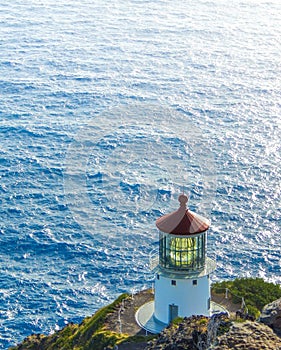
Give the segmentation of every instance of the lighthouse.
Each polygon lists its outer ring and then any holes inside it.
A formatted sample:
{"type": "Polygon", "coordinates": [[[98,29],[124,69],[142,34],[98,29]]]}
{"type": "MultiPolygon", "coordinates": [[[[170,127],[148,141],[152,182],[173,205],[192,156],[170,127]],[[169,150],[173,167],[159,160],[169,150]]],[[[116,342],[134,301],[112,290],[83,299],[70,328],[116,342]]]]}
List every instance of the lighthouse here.
{"type": "Polygon", "coordinates": [[[154,293],[154,300],[143,305],[136,313],[136,320],[141,327],[153,333],[158,333],[174,319],[177,317],[188,317],[194,315],[201,315],[210,316],[215,313],[227,311],[222,307],[211,301],[210,282],[210,276],[216,267],[216,261],[207,256],[207,231],[210,226],[210,221],[207,219],[190,210],[187,205],[189,199],[185,194],[181,194],[178,198],[179,206],[177,210],[160,217],[156,221],[156,225],[159,231],[159,247],[158,252],[152,255],[150,261],[151,269],[155,272],[154,293]]]}
{"type": "Polygon", "coordinates": [[[156,225],[159,230],[159,256],[158,263],[155,269],[156,274],[155,283],[154,317],[161,322],[167,324],[177,317],[188,317],[194,315],[200,315],[211,316],[210,284],[210,275],[215,269],[215,262],[207,257],[206,249],[207,235],[207,231],[210,225],[209,220],[189,210],[187,206],[188,198],[184,193],[178,197],[179,203],[179,208],[175,211],[161,217],[156,221],[156,225]]]}

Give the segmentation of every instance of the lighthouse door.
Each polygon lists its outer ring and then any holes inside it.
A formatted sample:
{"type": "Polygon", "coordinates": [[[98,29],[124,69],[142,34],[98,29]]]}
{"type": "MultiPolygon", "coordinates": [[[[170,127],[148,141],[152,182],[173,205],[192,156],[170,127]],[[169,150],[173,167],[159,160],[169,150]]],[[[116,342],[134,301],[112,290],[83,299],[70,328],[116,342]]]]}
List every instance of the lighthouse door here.
{"type": "Polygon", "coordinates": [[[173,321],[177,316],[178,318],[178,305],[170,304],[169,307],[169,322],[173,321]]]}

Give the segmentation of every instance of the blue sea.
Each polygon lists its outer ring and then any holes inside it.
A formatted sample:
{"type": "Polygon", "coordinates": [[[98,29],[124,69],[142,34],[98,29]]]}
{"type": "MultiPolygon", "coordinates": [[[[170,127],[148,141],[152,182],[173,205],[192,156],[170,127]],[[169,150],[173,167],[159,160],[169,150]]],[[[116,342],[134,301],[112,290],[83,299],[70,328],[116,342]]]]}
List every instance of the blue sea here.
{"type": "Polygon", "coordinates": [[[261,277],[275,283],[281,283],[280,238],[281,216],[280,198],[281,190],[281,4],[279,0],[111,0],[60,0],[2,0],[0,6],[0,233],[0,349],[7,349],[32,333],[51,333],[70,322],[79,322],[124,292],[133,293],[153,285],[153,275],[149,268],[150,252],[157,249],[158,237],[155,221],[158,217],[178,208],[178,195],[184,191],[189,197],[189,208],[211,219],[208,237],[208,253],[216,257],[217,268],[212,277],[214,281],[245,276],[261,277]]]}

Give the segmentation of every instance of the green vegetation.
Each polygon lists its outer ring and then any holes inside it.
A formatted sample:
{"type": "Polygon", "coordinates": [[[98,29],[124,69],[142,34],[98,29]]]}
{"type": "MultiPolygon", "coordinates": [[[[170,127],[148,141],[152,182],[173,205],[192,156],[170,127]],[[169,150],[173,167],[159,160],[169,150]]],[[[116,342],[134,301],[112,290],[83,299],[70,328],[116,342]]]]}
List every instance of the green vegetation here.
{"type": "Polygon", "coordinates": [[[217,332],[217,336],[220,336],[228,332],[232,324],[233,323],[229,320],[225,320],[227,321],[222,321],[219,325],[217,332]]]}
{"type": "Polygon", "coordinates": [[[176,318],[172,320],[172,324],[175,325],[179,325],[183,320],[183,318],[181,317],[176,317],[176,318]]]}
{"type": "Polygon", "coordinates": [[[198,321],[199,325],[204,325],[208,324],[208,318],[203,318],[198,321]]]}
{"type": "Polygon", "coordinates": [[[272,283],[266,282],[261,278],[238,278],[232,281],[226,281],[214,283],[212,286],[212,292],[218,294],[225,293],[226,287],[228,290],[228,296],[232,299],[233,303],[241,304],[242,298],[243,296],[247,309],[248,307],[248,313],[256,317],[258,317],[264,306],[269,303],[281,297],[281,287],[272,283]]]}
{"type": "Polygon", "coordinates": [[[108,331],[103,328],[107,315],[114,311],[120,304],[122,300],[128,297],[128,294],[123,294],[111,304],[98,310],[92,317],[86,317],[80,325],[69,324],[61,330],[49,336],[39,335],[32,335],[24,340],[20,347],[15,347],[10,350],[24,349],[25,350],[36,350],[40,348],[40,350],[103,350],[105,347],[114,345],[128,339],[130,337],[125,334],[120,334],[108,331]]]}
{"type": "Polygon", "coordinates": [[[103,350],[106,348],[113,348],[115,344],[120,344],[123,342],[127,342],[136,343],[150,340],[155,337],[155,335],[151,336],[130,336],[127,334],[113,332],[105,328],[107,316],[116,310],[121,304],[122,300],[129,298],[129,294],[122,294],[111,304],[98,310],[92,317],[85,318],[80,325],[78,325],[71,323],[69,324],[61,330],[49,336],[43,335],[32,335],[25,339],[20,346],[14,347],[9,350],[13,350],[63,350],[103,350]]]}

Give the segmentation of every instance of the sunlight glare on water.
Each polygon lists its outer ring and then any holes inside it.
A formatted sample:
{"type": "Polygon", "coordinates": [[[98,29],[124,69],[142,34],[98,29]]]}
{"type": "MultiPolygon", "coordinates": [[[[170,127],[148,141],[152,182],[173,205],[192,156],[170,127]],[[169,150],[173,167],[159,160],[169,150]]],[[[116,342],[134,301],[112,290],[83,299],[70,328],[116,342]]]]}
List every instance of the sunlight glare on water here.
{"type": "Polygon", "coordinates": [[[70,322],[78,322],[123,292],[134,291],[152,286],[153,276],[149,269],[148,254],[157,247],[158,234],[154,221],[160,216],[178,207],[177,196],[183,190],[190,196],[189,207],[211,219],[208,241],[209,252],[216,255],[217,269],[212,277],[214,281],[242,276],[256,276],[281,284],[280,246],[281,138],[280,108],[281,74],[280,58],[281,46],[281,5],[278,0],[156,1],[139,0],[89,1],[3,1],[0,5],[0,69],[0,127],[1,131],[0,160],[0,190],[1,212],[0,235],[0,349],[7,349],[32,333],[50,333],[70,322]]]}

